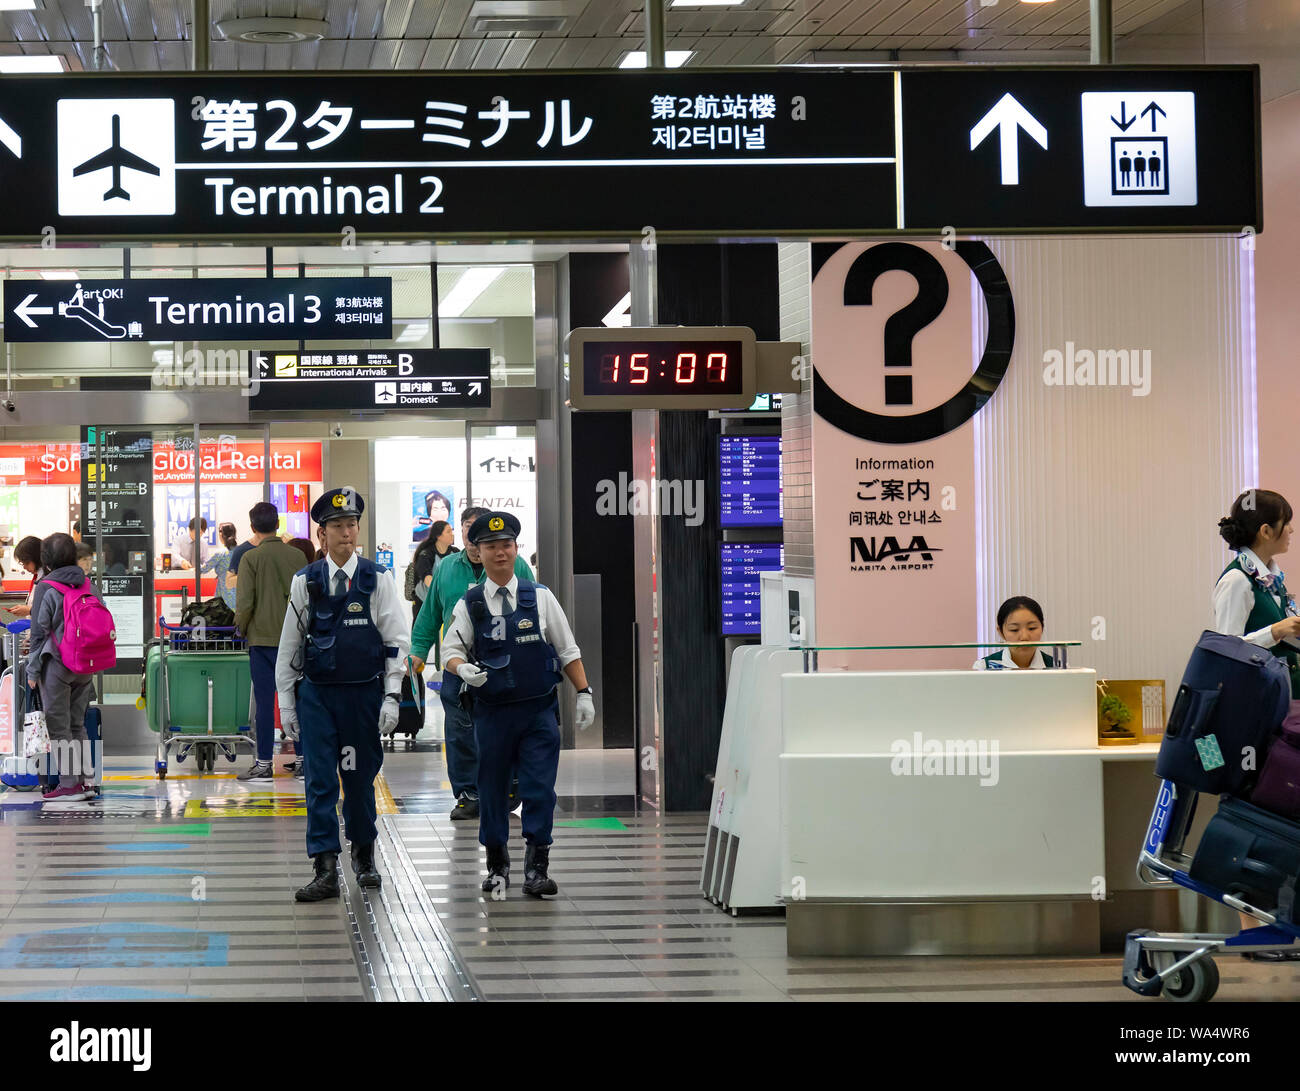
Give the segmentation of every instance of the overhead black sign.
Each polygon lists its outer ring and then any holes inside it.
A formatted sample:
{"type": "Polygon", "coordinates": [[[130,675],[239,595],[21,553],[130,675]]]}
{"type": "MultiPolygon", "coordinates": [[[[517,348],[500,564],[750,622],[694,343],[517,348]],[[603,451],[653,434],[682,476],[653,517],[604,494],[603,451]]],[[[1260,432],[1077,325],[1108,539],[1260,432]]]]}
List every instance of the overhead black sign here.
{"type": "Polygon", "coordinates": [[[251,387],[251,410],[322,410],[419,411],[449,409],[487,408],[491,405],[490,351],[486,349],[410,349],[406,350],[334,350],[322,352],[265,352],[254,354],[255,379],[251,387]]]}
{"type": "Polygon", "coordinates": [[[1144,68],[1057,66],[1051,70],[970,68],[917,70],[903,75],[902,98],[905,219],[908,228],[975,230],[1037,227],[1043,231],[1261,228],[1258,69],[1144,68]]]}
{"type": "Polygon", "coordinates": [[[210,278],[167,280],[4,281],[5,341],[41,342],[316,339],[391,339],[391,278],[210,278]]]}
{"type": "Polygon", "coordinates": [[[1259,97],[1257,68],[967,67],[959,69],[762,70],[324,75],[216,73],[0,78],[0,238],[33,238],[52,226],[58,238],[345,237],[346,230],[385,237],[691,233],[765,235],[919,230],[1230,229],[1259,225],[1259,97]]]}

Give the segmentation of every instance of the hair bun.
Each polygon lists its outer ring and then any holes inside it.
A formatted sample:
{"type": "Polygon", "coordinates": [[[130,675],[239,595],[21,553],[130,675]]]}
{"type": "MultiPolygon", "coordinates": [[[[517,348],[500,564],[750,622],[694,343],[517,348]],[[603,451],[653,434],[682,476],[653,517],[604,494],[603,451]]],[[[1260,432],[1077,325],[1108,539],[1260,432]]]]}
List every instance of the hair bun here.
{"type": "Polygon", "coordinates": [[[1239,520],[1231,516],[1220,518],[1218,525],[1220,530],[1240,529],[1244,529],[1239,520]]]}

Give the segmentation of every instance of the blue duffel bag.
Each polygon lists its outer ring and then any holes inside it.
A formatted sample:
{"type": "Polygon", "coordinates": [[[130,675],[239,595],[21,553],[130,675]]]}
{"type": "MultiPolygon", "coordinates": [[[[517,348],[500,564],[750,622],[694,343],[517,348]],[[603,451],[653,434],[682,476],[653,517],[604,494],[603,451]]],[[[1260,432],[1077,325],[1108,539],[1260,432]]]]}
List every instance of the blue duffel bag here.
{"type": "Polygon", "coordinates": [[[1156,776],[1200,792],[1237,795],[1255,781],[1267,751],[1290,707],[1291,689],[1287,663],[1267,650],[1239,637],[1205,630],[1190,658],[1172,708],[1156,763],[1156,776]]]}

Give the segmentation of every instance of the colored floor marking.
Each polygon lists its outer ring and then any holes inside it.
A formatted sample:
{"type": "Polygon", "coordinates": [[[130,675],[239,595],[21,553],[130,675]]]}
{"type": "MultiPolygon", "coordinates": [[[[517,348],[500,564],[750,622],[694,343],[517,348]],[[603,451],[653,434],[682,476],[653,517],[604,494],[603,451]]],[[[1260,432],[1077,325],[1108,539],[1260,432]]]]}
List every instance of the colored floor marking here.
{"type": "Polygon", "coordinates": [[[199,800],[191,800],[185,803],[184,818],[271,817],[302,817],[306,815],[306,802],[304,796],[269,793],[249,793],[233,797],[209,797],[199,800]]]}
{"type": "MultiPolygon", "coordinates": [[[[178,780],[236,779],[238,774],[234,773],[210,774],[176,774],[168,770],[167,781],[178,780]]],[[[106,781],[151,781],[157,779],[156,774],[141,775],[137,774],[115,774],[102,777],[106,781]]]]}
{"type": "Polygon", "coordinates": [[[137,826],[133,828],[133,832],[147,834],[169,836],[180,834],[193,837],[210,837],[211,829],[210,823],[185,823],[183,824],[161,825],[157,824],[137,826]]]}
{"type": "Polygon", "coordinates": [[[91,878],[113,876],[125,877],[132,876],[194,875],[201,873],[191,868],[183,868],[152,866],[130,866],[126,867],[108,867],[68,873],[67,877],[84,877],[91,878]]]}
{"type": "Polygon", "coordinates": [[[45,904],[52,905],[93,904],[140,904],[178,902],[190,902],[192,897],[185,895],[142,892],[114,892],[54,900],[45,904]]]}
{"type": "Polygon", "coordinates": [[[626,826],[619,818],[610,816],[601,818],[554,821],[553,826],[594,829],[627,830],[626,826]]]}
{"type": "Polygon", "coordinates": [[[5,1001],[47,1001],[62,1002],[83,1000],[96,1001],[123,1000],[160,1000],[165,999],[198,1000],[203,998],[167,992],[160,992],[148,989],[119,986],[86,986],[61,989],[39,990],[6,996],[5,1001]]]}
{"type": "Polygon", "coordinates": [[[124,843],[111,843],[103,846],[105,850],[123,852],[153,852],[176,851],[187,849],[191,847],[187,842],[128,842],[124,843]]]}
{"type": "Polygon", "coordinates": [[[398,807],[381,771],[375,780],[376,811],[378,815],[395,815],[399,813],[398,807]]]}

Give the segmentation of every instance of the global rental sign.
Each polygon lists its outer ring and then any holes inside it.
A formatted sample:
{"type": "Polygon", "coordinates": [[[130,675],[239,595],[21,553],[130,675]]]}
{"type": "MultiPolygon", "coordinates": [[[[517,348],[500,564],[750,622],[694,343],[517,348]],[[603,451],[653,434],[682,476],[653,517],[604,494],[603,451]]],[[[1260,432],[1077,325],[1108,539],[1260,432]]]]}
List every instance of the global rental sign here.
{"type": "MultiPolygon", "coordinates": [[[[202,443],[199,463],[200,477],[204,483],[216,482],[235,483],[264,481],[265,456],[263,444],[255,442],[237,442],[228,444],[202,443]]],[[[321,481],[322,477],[321,443],[307,441],[281,441],[271,443],[270,481],[292,483],[321,481]]],[[[154,484],[185,484],[194,482],[193,450],[177,450],[173,444],[155,443],[153,450],[154,484]]]]}

